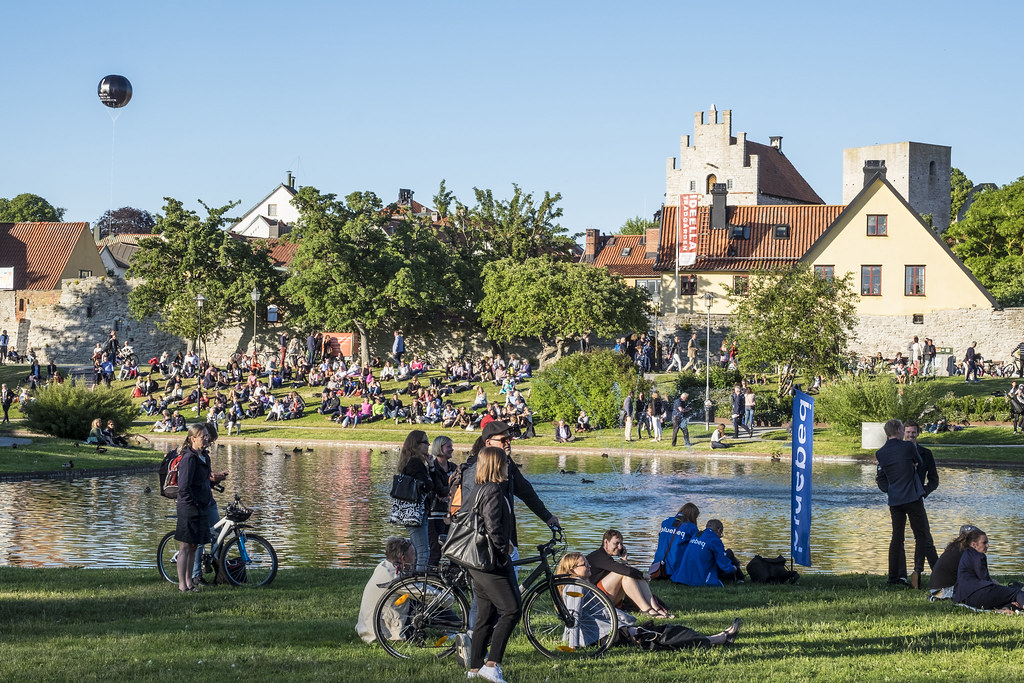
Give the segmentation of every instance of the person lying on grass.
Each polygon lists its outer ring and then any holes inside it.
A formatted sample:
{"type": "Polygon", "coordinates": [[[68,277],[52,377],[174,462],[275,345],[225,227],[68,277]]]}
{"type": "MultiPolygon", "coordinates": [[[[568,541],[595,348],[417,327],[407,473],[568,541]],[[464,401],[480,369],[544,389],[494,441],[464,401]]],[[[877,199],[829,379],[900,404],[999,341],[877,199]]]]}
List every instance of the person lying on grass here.
{"type": "Polygon", "coordinates": [[[615,529],[608,529],[602,538],[602,547],[589,554],[586,558],[592,569],[592,581],[608,596],[615,607],[620,609],[627,597],[636,606],[637,610],[649,616],[661,619],[670,619],[675,617],[663,603],[653,595],[648,582],[641,571],[627,564],[627,557],[621,532],[615,529]]]}

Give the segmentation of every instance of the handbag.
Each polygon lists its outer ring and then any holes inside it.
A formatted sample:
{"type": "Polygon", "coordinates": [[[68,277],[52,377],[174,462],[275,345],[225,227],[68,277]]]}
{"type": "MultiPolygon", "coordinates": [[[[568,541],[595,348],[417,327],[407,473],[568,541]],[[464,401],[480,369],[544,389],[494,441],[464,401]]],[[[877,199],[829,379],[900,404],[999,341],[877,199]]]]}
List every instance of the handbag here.
{"type": "Polygon", "coordinates": [[[393,498],[391,511],[387,521],[395,526],[412,527],[418,527],[423,525],[425,518],[425,505],[421,502],[406,501],[397,498],[393,498]]]}
{"type": "Polygon", "coordinates": [[[462,507],[458,513],[453,516],[447,539],[441,549],[441,554],[455,564],[465,568],[486,572],[491,571],[497,566],[495,551],[484,530],[483,521],[478,512],[479,500],[470,508],[462,507]]]}
{"type": "Polygon", "coordinates": [[[394,474],[390,496],[394,499],[411,502],[418,502],[421,498],[420,490],[423,484],[411,476],[404,474],[394,474]]]}
{"type": "MultiPolygon", "coordinates": [[[[649,576],[650,580],[660,580],[668,578],[665,560],[663,560],[651,563],[649,570],[649,576]]],[[[666,549],[665,556],[667,556],[678,534],[676,532],[684,519],[678,516],[672,526],[673,530],[673,534],[666,549]]]]}

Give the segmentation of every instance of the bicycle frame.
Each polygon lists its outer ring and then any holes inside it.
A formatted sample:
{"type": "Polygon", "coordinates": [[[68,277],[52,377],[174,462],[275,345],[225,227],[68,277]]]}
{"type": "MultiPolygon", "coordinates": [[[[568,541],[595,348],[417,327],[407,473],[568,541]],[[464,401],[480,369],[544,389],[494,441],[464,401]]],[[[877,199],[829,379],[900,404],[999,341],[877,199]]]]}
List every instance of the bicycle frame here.
{"type": "Polygon", "coordinates": [[[554,574],[547,559],[553,554],[553,544],[558,538],[561,533],[560,529],[552,528],[552,540],[548,542],[537,546],[539,555],[521,559],[512,563],[516,567],[529,564],[540,563],[519,586],[520,592],[524,595],[534,590],[539,591],[546,585],[559,618],[566,626],[571,626],[573,621],[561,595],[556,589],[553,582],[554,574]],[[538,583],[542,576],[545,583],[538,583]]]}

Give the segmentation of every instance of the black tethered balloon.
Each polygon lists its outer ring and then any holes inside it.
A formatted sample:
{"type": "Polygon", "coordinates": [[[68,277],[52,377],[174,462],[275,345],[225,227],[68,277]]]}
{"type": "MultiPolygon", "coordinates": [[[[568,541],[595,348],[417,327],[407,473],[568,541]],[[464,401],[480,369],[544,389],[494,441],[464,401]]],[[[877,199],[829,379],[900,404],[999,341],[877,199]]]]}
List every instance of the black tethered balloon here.
{"type": "Polygon", "coordinates": [[[119,75],[108,75],[101,80],[98,87],[98,95],[101,101],[105,106],[116,109],[123,107],[132,99],[132,85],[128,79],[119,75]]]}

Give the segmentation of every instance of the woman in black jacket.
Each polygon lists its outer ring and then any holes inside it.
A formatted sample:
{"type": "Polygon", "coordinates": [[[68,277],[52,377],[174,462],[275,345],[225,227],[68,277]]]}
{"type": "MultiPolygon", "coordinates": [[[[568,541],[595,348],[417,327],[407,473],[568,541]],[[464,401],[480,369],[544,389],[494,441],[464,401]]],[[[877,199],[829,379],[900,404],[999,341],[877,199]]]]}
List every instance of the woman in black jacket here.
{"type": "Polygon", "coordinates": [[[1008,609],[1019,610],[1024,608],[1024,587],[1017,583],[1003,586],[991,579],[988,571],[986,554],[989,546],[987,535],[978,528],[968,533],[963,543],[964,551],[960,561],[953,597],[954,603],[961,603],[980,609],[1008,609]]]}
{"type": "Polygon", "coordinates": [[[440,549],[448,534],[449,525],[446,521],[449,502],[449,478],[457,467],[451,460],[454,448],[452,440],[446,436],[437,436],[429,448],[431,459],[429,470],[433,483],[433,493],[428,512],[429,544],[429,559],[428,566],[437,566],[441,556],[440,549]]]}
{"type": "Polygon", "coordinates": [[[470,672],[490,681],[504,682],[501,665],[506,645],[521,615],[521,598],[513,564],[509,555],[514,524],[510,500],[504,495],[501,485],[507,478],[508,464],[506,451],[496,447],[486,447],[480,451],[476,465],[474,498],[466,503],[476,509],[482,520],[497,561],[494,569],[488,572],[471,570],[477,614],[474,623],[468,664],[470,672]]]}
{"type": "Polygon", "coordinates": [[[416,570],[422,570],[426,568],[430,556],[428,522],[429,503],[434,487],[433,481],[428,470],[428,454],[430,443],[425,432],[413,429],[408,435],[403,445],[397,468],[398,473],[409,476],[420,482],[420,493],[423,498],[419,504],[424,508],[422,518],[424,523],[415,527],[409,527],[410,538],[416,551],[416,570]]]}
{"type": "Polygon", "coordinates": [[[176,502],[177,524],[174,537],[180,544],[176,564],[178,576],[179,591],[189,592],[198,590],[193,583],[192,570],[197,546],[210,542],[210,529],[206,508],[213,503],[210,478],[211,470],[209,458],[202,453],[211,440],[204,423],[197,423],[189,426],[185,442],[180,448],[182,455],[178,468],[178,492],[176,502]]]}

